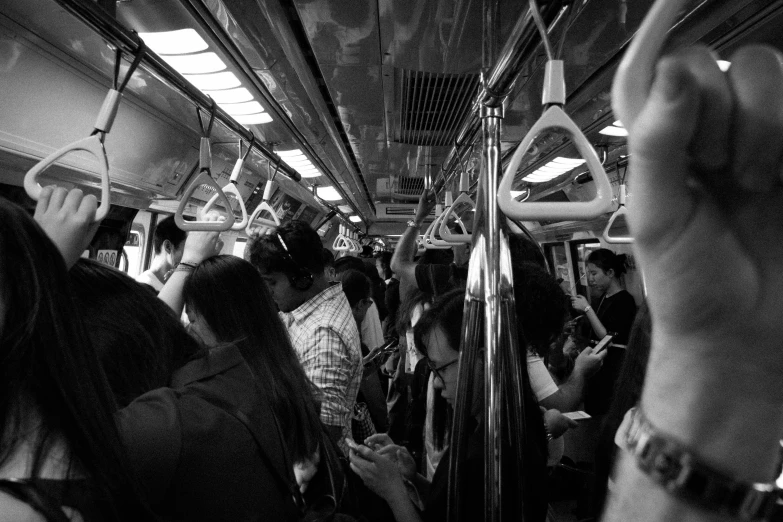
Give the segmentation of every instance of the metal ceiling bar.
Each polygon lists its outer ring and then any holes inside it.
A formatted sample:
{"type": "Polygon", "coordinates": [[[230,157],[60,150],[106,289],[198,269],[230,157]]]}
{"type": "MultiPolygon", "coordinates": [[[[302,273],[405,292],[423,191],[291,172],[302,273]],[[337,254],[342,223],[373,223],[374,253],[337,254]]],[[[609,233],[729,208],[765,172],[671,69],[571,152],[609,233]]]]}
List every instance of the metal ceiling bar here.
{"type": "MultiPolygon", "coordinates": [[[[56,0],[59,5],[90,27],[106,41],[129,55],[134,55],[140,47],[141,40],[137,34],[127,29],[94,3],[88,0],[56,0]]],[[[209,112],[213,101],[186,80],[176,71],[154,53],[148,49],[141,61],[140,66],[155,77],[174,88],[200,108],[209,112]]],[[[217,106],[214,119],[244,140],[250,142],[252,134],[223,110],[217,106]]],[[[281,161],[278,156],[256,141],[251,148],[268,160],[275,162],[281,161]]],[[[299,173],[282,164],[280,171],[295,182],[302,181],[299,173]]]]}
{"type": "MultiPolygon", "coordinates": [[[[487,80],[476,99],[475,108],[484,105],[496,105],[502,102],[508,94],[523,65],[527,61],[540,43],[540,39],[529,9],[516,23],[509,38],[501,51],[494,65],[486,75],[487,80]]],[[[458,170],[459,162],[463,153],[462,147],[473,142],[481,126],[479,114],[474,110],[464,118],[455,145],[450,151],[433,186],[436,192],[440,191],[458,170]]],[[[555,19],[562,6],[561,2],[552,2],[541,6],[541,14],[547,24],[555,19]]]]}
{"type": "MultiPolygon", "coordinates": [[[[294,124],[272,95],[258,76],[254,74],[251,66],[229,38],[220,24],[216,21],[206,5],[200,0],[179,0],[182,4],[201,25],[203,29],[211,34],[215,43],[220,47],[223,52],[243,74],[248,81],[253,85],[270,110],[293,136],[333,185],[347,203],[364,222],[368,221],[364,215],[355,205],[336,177],[317,154],[305,137],[294,124]]],[[[345,218],[343,212],[338,212],[341,216],[345,218]]]]}

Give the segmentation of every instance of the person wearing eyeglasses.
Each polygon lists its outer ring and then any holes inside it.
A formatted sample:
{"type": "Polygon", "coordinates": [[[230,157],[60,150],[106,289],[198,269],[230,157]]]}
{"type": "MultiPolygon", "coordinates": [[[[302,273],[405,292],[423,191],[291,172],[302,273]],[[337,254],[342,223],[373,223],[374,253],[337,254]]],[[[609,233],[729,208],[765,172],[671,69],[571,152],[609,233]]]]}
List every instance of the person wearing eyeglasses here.
{"type": "Polygon", "coordinates": [[[291,341],[308,378],[318,387],[322,394],[321,419],[332,437],[347,455],[346,437],[351,441],[351,419],[363,372],[359,332],[349,304],[340,284],[329,282],[324,270],[323,246],[317,232],[304,222],[294,220],[281,225],[273,234],[251,237],[244,255],[260,272],[280,312],[280,316],[287,328],[291,341]]]}

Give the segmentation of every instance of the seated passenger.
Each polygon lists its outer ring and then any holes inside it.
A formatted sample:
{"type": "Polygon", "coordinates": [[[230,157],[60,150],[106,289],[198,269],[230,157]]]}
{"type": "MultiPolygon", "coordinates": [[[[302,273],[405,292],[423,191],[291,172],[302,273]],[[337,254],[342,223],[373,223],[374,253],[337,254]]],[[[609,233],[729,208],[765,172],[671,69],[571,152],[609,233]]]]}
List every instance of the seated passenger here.
{"type": "Polygon", "coordinates": [[[76,230],[90,229],[98,203],[93,196],[83,197],[79,189],[68,193],[62,188],[44,187],[35,214],[40,226],[21,208],[0,197],[0,380],[0,520],[4,522],[77,520],[86,522],[152,520],[152,514],[141,500],[141,490],[132,475],[113,419],[115,405],[102,374],[99,363],[79,316],[73,308],[65,271],[84,250],[85,244],[70,244],[59,238],[60,251],[46,236],[65,222],[76,230]]]}
{"type": "Polygon", "coordinates": [[[153,245],[154,253],[150,264],[150,268],[138,276],[136,280],[152,288],[156,293],[161,290],[171,272],[179,263],[182,257],[187,232],[181,230],[176,224],[173,216],[168,216],[156,224],[153,236],[153,245]]]}
{"type": "Polygon", "coordinates": [[[351,419],[362,376],[362,364],[359,333],[348,303],[339,283],[330,284],[324,273],[322,246],[318,233],[303,221],[291,221],[277,228],[276,233],[250,238],[244,255],[260,272],[279,310],[295,351],[308,377],[322,392],[321,419],[342,450],[347,453],[346,438],[351,439],[351,419]]]}

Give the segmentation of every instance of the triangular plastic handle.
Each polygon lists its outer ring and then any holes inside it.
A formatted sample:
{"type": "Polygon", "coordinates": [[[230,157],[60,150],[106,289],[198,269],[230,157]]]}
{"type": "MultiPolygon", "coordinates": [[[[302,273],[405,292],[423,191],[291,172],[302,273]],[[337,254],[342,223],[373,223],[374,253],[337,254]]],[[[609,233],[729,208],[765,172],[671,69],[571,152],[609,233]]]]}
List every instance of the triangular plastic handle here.
{"type": "MultiPolygon", "coordinates": [[[[436,239],[433,236],[435,228],[440,221],[440,219],[444,214],[442,210],[441,210],[438,216],[433,221],[424,233],[422,243],[425,249],[447,249],[454,245],[452,245],[436,239]]],[[[435,214],[438,214],[437,210],[435,214]]]]}
{"type": "Polygon", "coordinates": [[[686,0],[657,0],[652,6],[625,53],[615,74],[612,90],[612,101],[613,111],[627,129],[631,127],[637,118],[647,100],[653,81],[656,65],[668,32],[675,21],[678,13],[686,6],[686,0]]]}
{"type": "Polygon", "coordinates": [[[98,161],[101,178],[101,201],[95,215],[94,221],[98,222],[105,218],[110,208],[111,185],[110,184],[108,160],[100,134],[95,134],[70,144],[52,153],[40,161],[26,173],[23,184],[28,196],[38,202],[42,188],[38,182],[38,176],[45,170],[65,155],[75,151],[84,151],[93,155],[98,161]]]}
{"type": "Polygon", "coordinates": [[[612,214],[603,233],[603,238],[607,243],[614,244],[630,244],[634,241],[632,237],[620,236],[611,236],[610,231],[616,219],[627,214],[626,199],[627,197],[625,185],[620,185],[618,201],[619,199],[619,206],[616,212],[612,214]]]}
{"type": "MultiPolygon", "coordinates": [[[[227,196],[232,193],[238,201],[242,215],[241,221],[236,221],[232,226],[231,230],[236,231],[240,231],[245,229],[249,221],[247,211],[242,197],[235,182],[231,182],[223,187],[223,193],[227,196]]],[[[216,192],[204,207],[202,212],[205,214],[209,212],[215,204],[219,198],[219,194],[216,192]]]]}
{"type": "Polygon", "coordinates": [[[344,230],[342,225],[340,225],[338,235],[335,239],[332,246],[333,250],[338,251],[346,251],[350,250],[350,246],[345,235],[344,234],[344,230]]]}
{"type": "Polygon", "coordinates": [[[449,219],[453,214],[455,209],[458,205],[467,204],[471,206],[474,210],[476,208],[476,204],[466,192],[462,192],[454,203],[446,209],[440,223],[439,232],[441,237],[446,241],[453,243],[470,243],[472,240],[472,234],[467,233],[463,223],[456,215],[458,222],[463,231],[463,234],[456,234],[451,232],[447,225],[449,219]]]}
{"type": "Polygon", "coordinates": [[[231,205],[225,193],[217,184],[210,174],[209,170],[205,169],[200,171],[198,176],[192,182],[181,199],[177,210],[175,214],[175,222],[180,229],[184,231],[216,231],[221,232],[231,229],[235,221],[231,205]],[[222,221],[185,221],[183,218],[183,213],[191,196],[201,185],[207,185],[215,189],[216,195],[220,198],[225,209],[226,220],[222,221]]]}
{"type": "Polygon", "coordinates": [[[281,223],[274,210],[268,203],[267,201],[262,201],[256,208],[248,220],[246,228],[246,232],[248,235],[257,234],[264,234],[269,233],[278,227],[281,223]],[[260,218],[259,215],[265,211],[271,215],[272,219],[260,218]],[[256,225],[261,225],[256,228],[252,228],[256,225]]]}
{"type": "Polygon", "coordinates": [[[498,192],[498,205],[508,217],[523,221],[556,220],[586,220],[593,219],[610,211],[612,190],[610,181],[593,147],[578,127],[559,105],[553,105],[546,110],[540,119],[536,122],[516,149],[501,181],[498,192]],[[586,162],[595,184],[597,193],[594,199],[588,202],[517,202],[511,195],[514,179],[523,157],[536,137],[544,131],[551,128],[561,129],[570,134],[573,143],[586,162]]]}

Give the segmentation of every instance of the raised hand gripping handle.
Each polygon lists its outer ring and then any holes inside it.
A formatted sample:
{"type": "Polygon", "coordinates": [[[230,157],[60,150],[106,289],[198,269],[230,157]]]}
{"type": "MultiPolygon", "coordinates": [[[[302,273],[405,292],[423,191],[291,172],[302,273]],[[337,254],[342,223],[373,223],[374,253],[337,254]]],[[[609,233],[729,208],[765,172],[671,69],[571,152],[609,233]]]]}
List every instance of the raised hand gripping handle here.
{"type": "Polygon", "coordinates": [[[626,215],[627,211],[626,202],[627,194],[625,185],[621,184],[619,190],[619,206],[616,212],[611,216],[603,233],[603,238],[607,243],[614,244],[629,244],[633,243],[633,238],[629,236],[613,236],[609,233],[612,227],[617,218],[626,215]]]}
{"type": "Polygon", "coordinates": [[[632,126],[642,109],[648,97],[653,82],[655,67],[668,32],[674,23],[678,13],[686,4],[686,0],[657,0],[652,6],[625,53],[614,78],[612,93],[612,104],[614,112],[627,129],[632,126]]]}
{"type": "Polygon", "coordinates": [[[459,217],[455,215],[458,226],[462,229],[463,233],[459,234],[452,233],[448,227],[448,222],[450,218],[454,213],[455,207],[466,204],[475,210],[476,204],[467,193],[467,189],[461,192],[457,200],[447,207],[440,221],[439,230],[440,236],[446,241],[450,243],[470,243],[472,240],[472,234],[467,233],[466,229],[459,217]]]}
{"type": "Polygon", "coordinates": [[[433,237],[435,231],[441,219],[444,215],[442,205],[438,204],[436,206],[436,217],[424,233],[422,239],[422,243],[425,249],[447,249],[453,246],[433,237]]]}
{"type": "Polygon", "coordinates": [[[94,218],[95,223],[102,220],[106,217],[110,208],[110,184],[108,160],[100,134],[94,134],[66,146],[52,153],[43,159],[27,172],[23,182],[25,190],[30,198],[36,201],[40,198],[42,188],[38,182],[38,176],[45,170],[65,155],[75,151],[84,151],[93,155],[98,161],[101,178],[101,201],[94,218]]]}
{"type": "Polygon", "coordinates": [[[209,173],[209,169],[203,169],[190,185],[181,199],[177,210],[175,214],[175,222],[180,229],[184,231],[216,231],[220,232],[230,230],[235,221],[231,205],[225,193],[217,184],[209,173]],[[221,199],[226,215],[226,219],[222,221],[185,221],[183,217],[183,213],[192,194],[202,185],[207,185],[213,188],[216,192],[216,196],[221,199]]]}
{"type": "Polygon", "coordinates": [[[593,219],[610,211],[612,190],[610,181],[593,147],[578,127],[558,104],[549,107],[533,126],[517,148],[507,168],[499,186],[498,195],[498,205],[507,216],[522,221],[553,220],[586,220],[593,219]],[[514,179],[522,159],[535,137],[550,128],[557,128],[566,131],[571,137],[573,143],[586,162],[595,184],[597,192],[595,198],[588,202],[516,202],[511,194],[514,179]]]}
{"type": "Polygon", "coordinates": [[[273,180],[269,179],[266,183],[261,203],[256,208],[248,220],[246,231],[247,235],[258,234],[264,234],[272,231],[282,224],[280,220],[271,206],[268,202],[273,190],[273,180]],[[272,220],[259,217],[262,212],[268,212],[272,220]],[[255,223],[261,224],[257,229],[252,229],[255,223]]]}
{"type": "MultiPolygon", "coordinates": [[[[245,229],[249,221],[248,215],[245,204],[241,195],[235,182],[232,181],[221,189],[227,197],[230,193],[234,195],[239,204],[242,215],[241,221],[235,221],[231,228],[234,231],[240,231],[245,229]]],[[[202,212],[205,214],[211,211],[213,207],[220,197],[220,193],[216,193],[207,203],[204,207],[202,212]]],[[[228,213],[234,212],[230,209],[227,209],[228,213]]]]}

